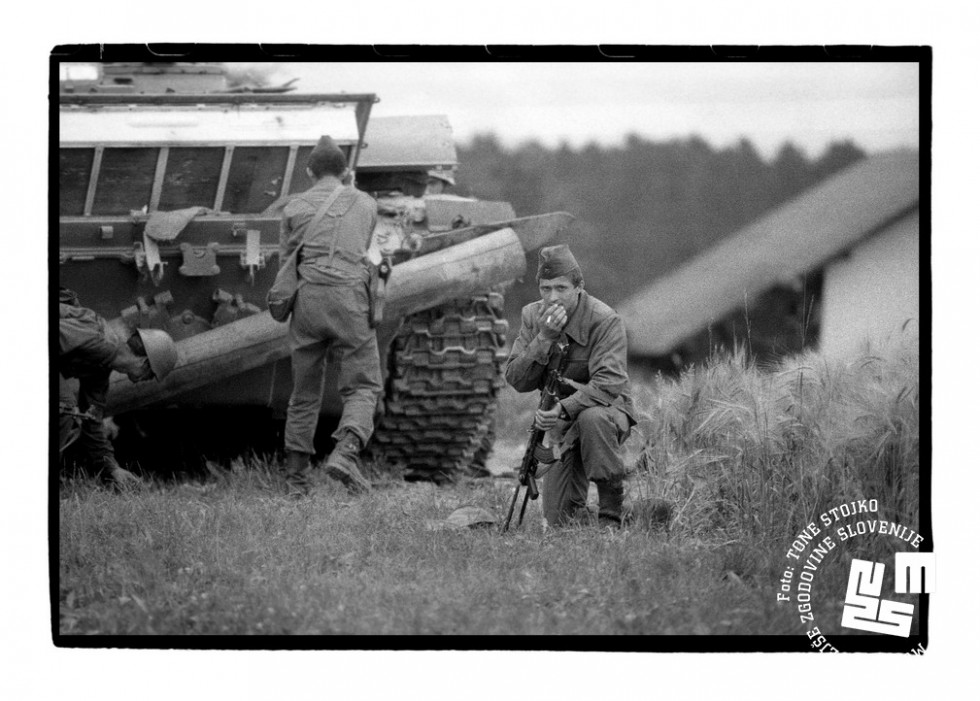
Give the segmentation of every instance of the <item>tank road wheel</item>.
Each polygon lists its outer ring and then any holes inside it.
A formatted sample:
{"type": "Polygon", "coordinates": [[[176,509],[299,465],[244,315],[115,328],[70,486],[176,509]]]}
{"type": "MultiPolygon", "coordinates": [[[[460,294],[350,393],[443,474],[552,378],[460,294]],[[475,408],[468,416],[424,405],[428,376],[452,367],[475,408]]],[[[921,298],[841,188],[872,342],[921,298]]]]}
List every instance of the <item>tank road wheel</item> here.
{"type": "Polygon", "coordinates": [[[497,394],[503,383],[503,366],[507,358],[506,339],[508,324],[502,317],[503,297],[499,293],[491,292],[465,300],[460,300],[410,316],[403,323],[392,345],[385,413],[374,436],[375,450],[384,461],[402,466],[406,480],[453,481],[462,475],[486,475],[485,462],[492,445],[497,394]]]}

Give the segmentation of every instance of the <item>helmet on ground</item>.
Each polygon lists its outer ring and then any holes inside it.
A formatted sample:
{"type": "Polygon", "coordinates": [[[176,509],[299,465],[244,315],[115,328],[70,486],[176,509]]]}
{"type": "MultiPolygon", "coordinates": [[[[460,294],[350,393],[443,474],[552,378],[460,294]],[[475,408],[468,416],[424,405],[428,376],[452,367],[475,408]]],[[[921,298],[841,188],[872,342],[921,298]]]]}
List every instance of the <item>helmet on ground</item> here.
{"type": "Polygon", "coordinates": [[[466,505],[458,508],[451,513],[446,519],[446,523],[455,528],[466,528],[475,529],[492,527],[496,523],[496,519],[487,511],[481,508],[470,505],[466,505]]]}
{"type": "Polygon", "coordinates": [[[174,368],[178,359],[178,355],[175,343],[167,333],[158,329],[147,329],[137,328],[136,332],[143,344],[150,367],[157,380],[163,380],[174,368]]]}

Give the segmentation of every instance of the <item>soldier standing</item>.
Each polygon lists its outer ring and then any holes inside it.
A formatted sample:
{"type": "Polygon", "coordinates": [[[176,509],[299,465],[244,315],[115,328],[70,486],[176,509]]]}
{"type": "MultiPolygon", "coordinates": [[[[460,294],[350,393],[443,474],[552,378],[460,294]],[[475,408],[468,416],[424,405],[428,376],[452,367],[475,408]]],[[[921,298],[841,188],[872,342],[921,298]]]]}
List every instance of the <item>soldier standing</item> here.
{"type": "Polygon", "coordinates": [[[624,321],[610,307],[587,293],[579,265],[565,244],[541,249],[537,279],[542,300],[528,305],[522,310],[521,327],[506,365],[505,378],[519,393],[542,388],[560,337],[568,342],[567,383],[559,388],[559,402],[550,410],[537,410],[534,426],[560,435],[561,459],[544,476],[542,488],[544,514],[551,527],[578,521],[585,512],[589,481],[596,482],[599,499],[598,521],[617,526],[622,525],[625,470],[620,450],[636,421],[627,372],[627,339],[624,321]]]}
{"type": "Polygon", "coordinates": [[[155,378],[160,381],[169,374],[178,361],[175,344],[167,333],[156,329],[138,329],[127,337],[90,309],[81,306],[74,292],[62,287],[59,299],[59,454],[64,456],[70,446],[79,459],[98,470],[103,479],[118,488],[139,485],[139,478],[119,465],[102,423],[105,409],[110,377],[112,370],[125,373],[133,383],[155,378]],[[78,395],[68,379],[78,379],[78,395]]]}
{"type": "Polygon", "coordinates": [[[369,271],[367,253],[377,218],[377,205],[369,195],[342,183],[348,172],[346,158],[330,137],[322,137],[308,159],[307,173],[315,182],[312,188],[290,200],[283,211],[280,239],[280,261],[284,261],[301,245],[298,261],[300,284],[289,327],[293,382],[285,429],[286,477],[293,495],[300,496],[310,493],[310,458],[315,451],[313,442],[323,397],[327,359],[339,362],[338,388],[344,403],[338,429],[333,434],[336,444],[325,465],[328,476],[341,482],[353,493],[369,491],[371,486],[358,469],[358,455],[373,434],[375,406],[383,387],[376,334],[369,324],[369,271]],[[324,216],[318,216],[325,205],[324,216]]]}

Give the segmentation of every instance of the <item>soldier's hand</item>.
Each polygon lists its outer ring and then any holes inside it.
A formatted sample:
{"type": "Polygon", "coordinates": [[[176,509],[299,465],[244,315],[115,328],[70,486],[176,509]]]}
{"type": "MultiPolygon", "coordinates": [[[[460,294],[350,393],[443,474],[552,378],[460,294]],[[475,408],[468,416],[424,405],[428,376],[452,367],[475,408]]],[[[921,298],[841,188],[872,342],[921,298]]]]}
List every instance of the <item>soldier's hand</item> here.
{"type": "Polygon", "coordinates": [[[564,307],[559,304],[552,304],[543,311],[539,319],[540,323],[540,333],[546,340],[553,341],[558,339],[561,331],[567,322],[567,315],[564,307]]]}
{"type": "Polygon", "coordinates": [[[84,412],[80,411],[77,407],[68,407],[60,410],[60,413],[67,416],[70,416],[79,422],[88,422],[101,424],[102,420],[99,412],[93,408],[91,408],[84,412]]]}
{"type": "Polygon", "coordinates": [[[535,428],[542,430],[549,430],[555,426],[558,421],[562,408],[561,404],[556,404],[553,408],[548,410],[540,409],[537,410],[534,421],[535,428]]]}
{"type": "Polygon", "coordinates": [[[143,486],[143,482],[138,476],[116,464],[108,466],[103,478],[107,482],[115,489],[121,491],[138,489],[143,486]]]}

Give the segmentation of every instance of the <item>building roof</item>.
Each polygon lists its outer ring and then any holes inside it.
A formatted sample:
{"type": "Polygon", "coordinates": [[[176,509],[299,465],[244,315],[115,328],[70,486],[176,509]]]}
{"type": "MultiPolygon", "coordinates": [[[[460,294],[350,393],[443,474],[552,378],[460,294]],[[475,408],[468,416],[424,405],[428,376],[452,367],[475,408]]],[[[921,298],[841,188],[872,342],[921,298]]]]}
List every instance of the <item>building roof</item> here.
{"type": "Polygon", "coordinates": [[[616,306],[627,323],[631,355],[665,355],[685,340],[739,309],[754,302],[764,292],[779,284],[793,284],[802,274],[822,267],[827,261],[855,246],[858,242],[917,209],[919,198],[919,157],[917,151],[899,151],[872,156],[831,177],[729,237],[616,306]]]}

